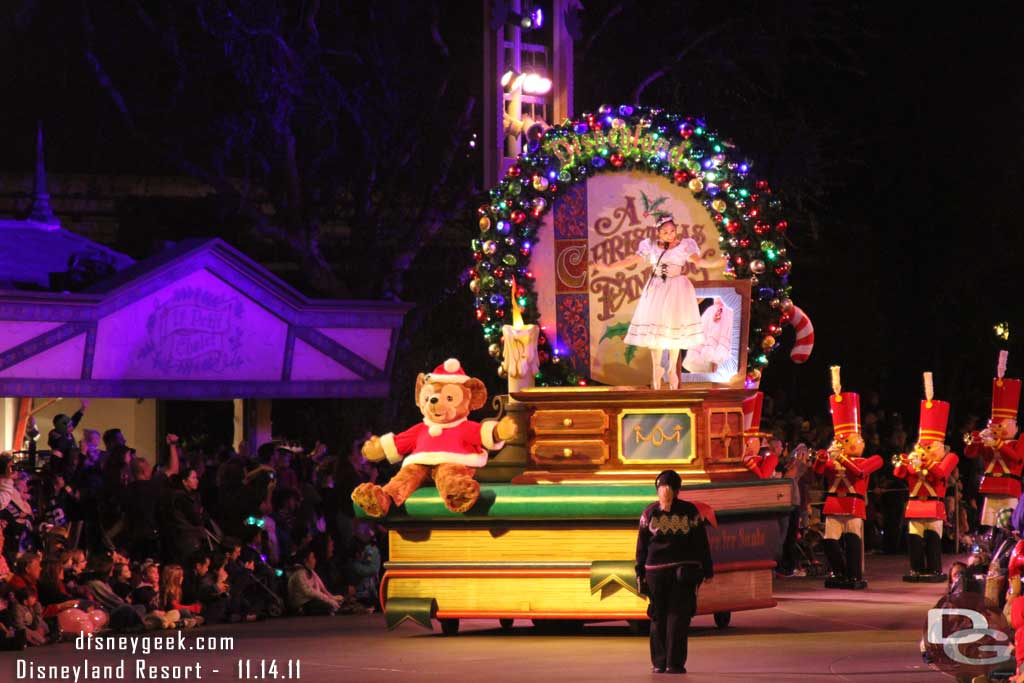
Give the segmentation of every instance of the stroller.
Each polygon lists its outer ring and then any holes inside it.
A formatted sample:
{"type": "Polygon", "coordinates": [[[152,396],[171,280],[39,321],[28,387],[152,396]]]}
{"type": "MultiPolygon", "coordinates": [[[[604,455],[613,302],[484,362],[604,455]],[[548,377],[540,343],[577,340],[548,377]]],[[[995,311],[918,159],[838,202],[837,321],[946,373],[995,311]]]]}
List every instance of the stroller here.
{"type": "Polygon", "coordinates": [[[796,547],[798,555],[798,566],[805,572],[807,577],[822,577],[828,574],[828,567],[824,559],[824,523],[819,515],[814,514],[813,509],[811,515],[801,516],[801,523],[798,529],[796,547]]]}

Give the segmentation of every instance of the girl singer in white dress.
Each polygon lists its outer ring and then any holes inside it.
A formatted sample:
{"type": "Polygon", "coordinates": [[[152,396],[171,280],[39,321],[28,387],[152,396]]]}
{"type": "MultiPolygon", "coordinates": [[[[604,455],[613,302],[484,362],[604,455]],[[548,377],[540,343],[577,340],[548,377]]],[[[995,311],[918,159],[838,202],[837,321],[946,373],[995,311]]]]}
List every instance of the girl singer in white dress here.
{"type": "Polygon", "coordinates": [[[687,265],[692,263],[698,268],[714,269],[723,265],[721,260],[709,260],[701,257],[699,247],[693,239],[682,239],[671,215],[662,215],[655,224],[658,234],[658,240],[645,239],[640,242],[637,253],[607,267],[610,268],[631,267],[639,264],[652,267],[653,272],[640,297],[624,342],[629,345],[650,348],[653,368],[652,389],[660,389],[665,369],[661,364],[664,349],[669,351],[669,387],[677,390],[680,381],[678,362],[680,350],[693,348],[701,344],[704,338],[695,290],[685,272],[687,265]]]}

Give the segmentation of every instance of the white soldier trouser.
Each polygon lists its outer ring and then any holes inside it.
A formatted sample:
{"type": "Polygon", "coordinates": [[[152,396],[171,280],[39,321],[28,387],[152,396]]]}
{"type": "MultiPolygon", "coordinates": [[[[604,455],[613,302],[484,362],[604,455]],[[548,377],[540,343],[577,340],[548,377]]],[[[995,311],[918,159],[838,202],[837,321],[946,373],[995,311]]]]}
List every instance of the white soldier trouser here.
{"type": "Polygon", "coordinates": [[[980,525],[993,527],[997,526],[997,518],[999,510],[1005,508],[1016,509],[1018,498],[1009,496],[993,495],[985,495],[981,516],[980,525]]]}
{"type": "Polygon", "coordinates": [[[845,534],[849,533],[857,536],[863,539],[863,528],[864,520],[859,517],[848,515],[829,515],[825,521],[825,539],[838,540],[845,534]]]}

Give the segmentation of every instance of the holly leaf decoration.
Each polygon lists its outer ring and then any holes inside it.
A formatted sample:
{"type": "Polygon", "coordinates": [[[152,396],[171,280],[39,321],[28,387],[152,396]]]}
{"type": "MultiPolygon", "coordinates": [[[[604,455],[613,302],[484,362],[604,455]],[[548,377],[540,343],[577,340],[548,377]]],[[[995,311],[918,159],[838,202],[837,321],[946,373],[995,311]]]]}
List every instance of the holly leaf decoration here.
{"type": "Polygon", "coordinates": [[[632,345],[627,345],[625,349],[624,355],[626,364],[629,365],[638,348],[632,345]]]}
{"type": "Polygon", "coordinates": [[[620,322],[607,327],[605,332],[599,341],[603,341],[605,339],[612,339],[616,337],[623,337],[627,334],[629,326],[629,322],[620,322]]]}
{"type": "MultiPolygon", "coordinates": [[[[650,205],[649,210],[651,213],[655,213],[659,208],[668,198],[664,196],[657,199],[650,205]]],[[[663,211],[657,212],[663,214],[668,213],[663,211]]]]}

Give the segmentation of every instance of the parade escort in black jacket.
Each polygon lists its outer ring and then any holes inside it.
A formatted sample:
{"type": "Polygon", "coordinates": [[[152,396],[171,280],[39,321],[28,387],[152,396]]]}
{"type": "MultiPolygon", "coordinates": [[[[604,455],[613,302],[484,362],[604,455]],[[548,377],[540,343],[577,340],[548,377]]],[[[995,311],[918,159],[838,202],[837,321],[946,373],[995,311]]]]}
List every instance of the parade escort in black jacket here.
{"type": "Polygon", "coordinates": [[[694,504],[675,498],[669,511],[662,510],[657,501],[646,508],[641,516],[636,551],[636,572],[639,590],[650,596],[648,614],[651,620],[651,657],[654,672],[685,673],[688,630],[692,618],[696,611],[696,594],[699,583],[713,576],[713,566],[705,522],[694,504]]]}

